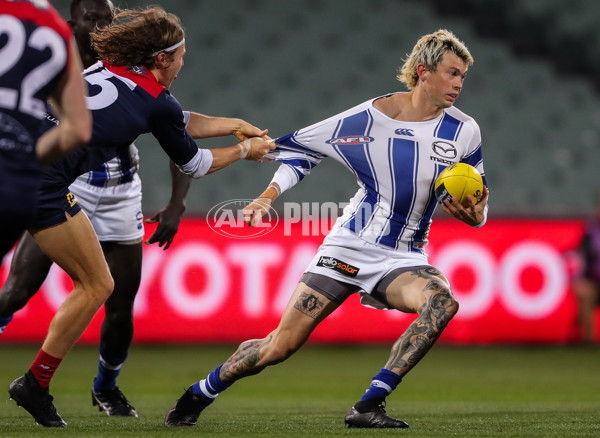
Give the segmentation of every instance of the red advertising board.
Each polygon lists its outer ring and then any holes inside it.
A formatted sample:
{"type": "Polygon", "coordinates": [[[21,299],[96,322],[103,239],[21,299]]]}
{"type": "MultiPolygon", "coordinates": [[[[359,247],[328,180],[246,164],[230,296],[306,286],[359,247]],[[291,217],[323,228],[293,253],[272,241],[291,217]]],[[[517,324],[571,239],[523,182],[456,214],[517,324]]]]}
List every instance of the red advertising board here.
{"type": "MultiPolygon", "coordinates": [[[[144,247],[143,279],[135,305],[135,342],[154,343],[209,342],[235,342],[264,336],[275,327],[293,289],[323,238],[319,223],[287,223],[247,232],[245,236],[224,234],[204,219],[188,219],[183,221],[174,243],[167,252],[154,245],[144,247]]],[[[583,222],[575,220],[490,220],[482,229],[473,229],[453,219],[437,219],[432,226],[428,248],[431,263],[447,275],[460,305],[459,312],[441,337],[440,342],[467,344],[516,343],[565,343],[572,329],[576,308],[570,289],[571,263],[566,255],[576,247],[583,231],[583,222]]],[[[316,329],[311,338],[311,342],[394,342],[416,316],[395,311],[374,310],[360,306],[357,296],[352,296],[316,329]]],[[[19,311],[0,339],[4,342],[42,342],[51,318],[70,289],[69,280],[59,268],[54,267],[44,286],[23,310],[19,311]]],[[[80,341],[97,343],[103,314],[101,309],[80,341]]],[[[0,272],[1,279],[5,278],[9,261],[7,257],[0,272]]],[[[147,227],[146,232],[149,236],[155,227],[147,227]]]]}

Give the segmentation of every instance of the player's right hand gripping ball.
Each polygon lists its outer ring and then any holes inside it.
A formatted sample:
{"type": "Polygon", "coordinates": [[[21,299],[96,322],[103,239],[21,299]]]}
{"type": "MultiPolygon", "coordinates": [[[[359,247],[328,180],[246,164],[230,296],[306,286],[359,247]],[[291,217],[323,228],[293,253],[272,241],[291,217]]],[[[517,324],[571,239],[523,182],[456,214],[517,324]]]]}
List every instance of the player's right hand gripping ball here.
{"type": "Polygon", "coordinates": [[[483,181],[481,175],[474,166],[464,163],[455,163],[444,169],[435,182],[434,188],[436,199],[441,203],[445,200],[453,197],[459,201],[462,205],[467,205],[467,195],[471,195],[477,203],[483,194],[483,181]]]}

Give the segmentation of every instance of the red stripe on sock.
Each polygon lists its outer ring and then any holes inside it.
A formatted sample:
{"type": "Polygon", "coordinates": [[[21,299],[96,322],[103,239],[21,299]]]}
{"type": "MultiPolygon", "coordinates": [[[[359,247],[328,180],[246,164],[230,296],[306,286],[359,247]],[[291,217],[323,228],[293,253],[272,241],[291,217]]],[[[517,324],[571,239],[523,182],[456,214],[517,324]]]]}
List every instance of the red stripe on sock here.
{"type": "Polygon", "coordinates": [[[30,369],[32,373],[42,388],[46,388],[49,387],[51,379],[62,360],[62,358],[57,358],[46,353],[41,348],[38,354],[31,366],[30,369]]]}

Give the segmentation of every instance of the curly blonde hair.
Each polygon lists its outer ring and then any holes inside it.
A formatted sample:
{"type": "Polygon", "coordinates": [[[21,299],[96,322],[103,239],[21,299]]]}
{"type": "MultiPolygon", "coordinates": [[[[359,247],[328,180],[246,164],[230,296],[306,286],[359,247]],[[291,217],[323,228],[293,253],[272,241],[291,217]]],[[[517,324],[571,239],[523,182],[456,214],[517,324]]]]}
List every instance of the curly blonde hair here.
{"type": "MultiPolygon", "coordinates": [[[[152,6],[142,10],[117,9],[111,24],[101,29],[97,29],[91,34],[92,48],[97,52],[99,56],[114,65],[122,65],[127,66],[142,65],[146,67],[152,67],[155,60],[154,53],[182,41],[185,35],[184,30],[178,17],[157,6],[152,6]]],[[[175,50],[166,53],[172,58],[175,50]]]]}
{"type": "Polygon", "coordinates": [[[473,64],[474,60],[464,43],[457,38],[452,32],[444,29],[441,29],[433,33],[422,36],[417,42],[414,47],[411,54],[407,57],[397,76],[398,80],[406,85],[409,90],[414,89],[418,82],[417,66],[421,63],[425,64],[428,69],[435,72],[438,64],[446,52],[450,51],[459,57],[469,66],[473,64]]]}

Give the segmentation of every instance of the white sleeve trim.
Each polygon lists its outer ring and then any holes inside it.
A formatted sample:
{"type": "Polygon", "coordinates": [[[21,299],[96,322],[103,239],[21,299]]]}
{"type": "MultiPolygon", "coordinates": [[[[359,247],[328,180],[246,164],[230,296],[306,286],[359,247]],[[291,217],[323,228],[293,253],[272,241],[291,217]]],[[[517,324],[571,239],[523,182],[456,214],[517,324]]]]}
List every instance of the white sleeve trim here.
{"type": "Polygon", "coordinates": [[[189,111],[183,111],[184,120],[185,128],[187,129],[191,116],[189,111]]]}
{"type": "Polygon", "coordinates": [[[292,187],[299,182],[298,177],[296,173],[289,165],[285,164],[281,164],[277,171],[275,173],[271,182],[271,183],[277,183],[282,193],[292,187]]]}
{"type": "Polygon", "coordinates": [[[194,178],[199,178],[205,175],[208,171],[212,165],[213,161],[213,156],[211,151],[207,149],[200,149],[199,147],[198,151],[192,159],[187,163],[183,165],[177,165],[178,168],[184,173],[194,178]]]}

